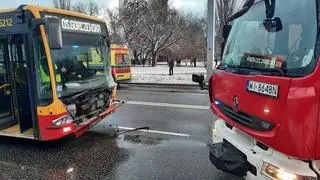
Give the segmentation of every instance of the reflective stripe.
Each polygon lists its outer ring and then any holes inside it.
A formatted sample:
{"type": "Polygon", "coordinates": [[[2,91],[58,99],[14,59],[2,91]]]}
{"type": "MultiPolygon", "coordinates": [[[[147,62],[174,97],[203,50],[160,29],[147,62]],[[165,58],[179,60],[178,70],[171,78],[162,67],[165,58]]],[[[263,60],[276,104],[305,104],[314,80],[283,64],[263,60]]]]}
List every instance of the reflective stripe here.
{"type": "MultiPolygon", "coordinates": [[[[42,82],[43,83],[49,83],[50,81],[50,76],[46,74],[44,70],[42,65],[40,63],[40,74],[42,82]]],[[[56,82],[61,82],[61,75],[57,73],[56,76],[56,82]]],[[[58,69],[56,65],[55,66],[56,71],[58,69]]]]}
{"type": "Polygon", "coordinates": [[[49,83],[50,81],[50,76],[47,75],[44,70],[42,65],[40,63],[40,75],[42,83],[49,83]]]}
{"type": "Polygon", "coordinates": [[[55,63],[56,77],[56,82],[58,83],[62,82],[61,76],[58,72],[58,70],[57,72],[58,68],[56,64],[55,63]]]}

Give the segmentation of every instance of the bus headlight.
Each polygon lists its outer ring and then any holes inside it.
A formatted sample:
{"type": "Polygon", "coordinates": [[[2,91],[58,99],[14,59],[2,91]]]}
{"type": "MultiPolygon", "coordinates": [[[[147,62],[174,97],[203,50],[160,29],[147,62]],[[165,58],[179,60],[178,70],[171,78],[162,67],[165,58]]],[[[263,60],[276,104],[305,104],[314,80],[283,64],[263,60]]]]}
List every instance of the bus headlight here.
{"type": "Polygon", "coordinates": [[[70,123],[74,120],[70,117],[72,116],[64,116],[60,118],[53,121],[52,122],[54,126],[59,126],[69,123],[70,123]]]}
{"type": "Polygon", "coordinates": [[[316,177],[303,176],[287,172],[284,170],[268,163],[264,162],[263,165],[262,171],[261,173],[267,177],[273,180],[316,180],[316,177]]]}

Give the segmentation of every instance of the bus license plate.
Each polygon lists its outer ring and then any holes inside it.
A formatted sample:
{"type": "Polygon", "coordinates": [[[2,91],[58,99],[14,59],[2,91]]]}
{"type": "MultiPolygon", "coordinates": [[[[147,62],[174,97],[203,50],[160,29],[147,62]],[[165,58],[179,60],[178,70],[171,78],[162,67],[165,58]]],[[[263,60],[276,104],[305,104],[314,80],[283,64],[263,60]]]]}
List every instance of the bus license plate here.
{"type": "Polygon", "coordinates": [[[277,85],[263,83],[252,81],[248,81],[247,84],[247,89],[248,91],[264,95],[270,96],[275,98],[279,98],[278,97],[279,86],[277,85]]]}

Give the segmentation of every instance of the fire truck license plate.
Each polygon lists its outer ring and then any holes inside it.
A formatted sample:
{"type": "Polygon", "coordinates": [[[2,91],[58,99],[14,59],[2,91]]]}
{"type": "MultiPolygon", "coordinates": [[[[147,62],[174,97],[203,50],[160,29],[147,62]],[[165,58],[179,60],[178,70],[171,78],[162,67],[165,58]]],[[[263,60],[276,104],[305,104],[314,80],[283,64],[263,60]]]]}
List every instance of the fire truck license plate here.
{"type": "Polygon", "coordinates": [[[276,98],[278,98],[278,96],[279,86],[277,85],[263,83],[252,81],[247,81],[247,89],[248,91],[269,96],[276,98]]]}

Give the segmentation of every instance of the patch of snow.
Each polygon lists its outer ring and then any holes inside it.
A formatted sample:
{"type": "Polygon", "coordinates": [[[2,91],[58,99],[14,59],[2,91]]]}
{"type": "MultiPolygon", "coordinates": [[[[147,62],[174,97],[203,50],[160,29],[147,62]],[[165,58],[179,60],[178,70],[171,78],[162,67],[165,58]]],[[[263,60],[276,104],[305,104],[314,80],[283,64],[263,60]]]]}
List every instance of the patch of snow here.
{"type": "Polygon", "coordinates": [[[192,81],[192,74],[206,74],[206,70],[205,67],[201,66],[197,67],[174,67],[174,74],[173,76],[169,76],[169,67],[165,65],[159,65],[155,67],[132,67],[132,83],[148,83],[169,84],[198,84],[193,82],[192,81]]]}

